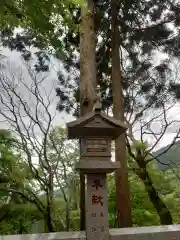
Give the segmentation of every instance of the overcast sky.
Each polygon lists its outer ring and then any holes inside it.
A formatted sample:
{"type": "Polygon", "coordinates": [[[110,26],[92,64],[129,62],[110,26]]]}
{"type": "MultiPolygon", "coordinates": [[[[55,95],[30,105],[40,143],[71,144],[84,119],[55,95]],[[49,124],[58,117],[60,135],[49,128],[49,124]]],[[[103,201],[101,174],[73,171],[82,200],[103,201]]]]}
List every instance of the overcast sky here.
{"type": "MultiPolygon", "coordinates": [[[[55,89],[58,84],[56,74],[54,71],[56,67],[57,67],[57,69],[61,67],[61,64],[60,66],[54,66],[52,71],[46,74],[46,77],[42,85],[45,89],[46,93],[51,95],[52,102],[50,108],[53,115],[56,111],[56,115],[57,115],[53,122],[54,125],[56,125],[60,124],[64,126],[65,126],[66,122],[74,119],[72,116],[68,115],[65,113],[60,113],[57,111],[56,110],[56,106],[58,101],[58,97],[56,97],[56,94],[55,89]]],[[[12,52],[7,49],[3,49],[2,54],[8,56],[7,63],[9,64],[12,71],[20,70],[22,69],[23,73],[25,77],[24,80],[26,83],[31,82],[31,78],[29,76],[25,66],[24,65],[21,59],[21,57],[19,53],[15,51],[12,52]]],[[[24,95],[27,95],[27,92],[24,92],[24,95]]],[[[17,72],[17,76],[18,78],[18,74],[17,72]]],[[[23,92],[23,87],[22,90],[23,92]]]]}
{"type": "MultiPolygon", "coordinates": [[[[51,71],[48,75],[48,76],[44,82],[43,85],[44,88],[47,93],[51,93],[52,102],[50,108],[51,113],[54,115],[55,112],[56,116],[53,122],[53,126],[60,125],[65,126],[66,122],[72,121],[74,119],[72,116],[68,115],[65,113],[60,113],[56,111],[56,107],[58,100],[56,96],[55,88],[57,85],[57,80],[56,75],[54,71],[51,71]]],[[[26,82],[31,82],[31,80],[28,75],[26,71],[26,67],[23,64],[20,57],[20,54],[14,51],[12,52],[7,49],[3,49],[3,54],[7,56],[8,56],[10,64],[12,69],[16,69],[19,67],[23,70],[26,82]]],[[[171,143],[172,140],[179,126],[178,127],[177,125],[172,127],[169,131],[162,139],[158,145],[157,148],[164,146],[170,143],[171,143]]],[[[173,119],[180,120],[180,107],[177,105],[170,110],[169,115],[168,113],[169,118],[173,119]]],[[[8,127],[6,123],[2,121],[2,116],[0,119],[0,128],[8,127]]],[[[153,130],[154,128],[157,132],[159,129],[159,124],[158,122],[153,125],[153,130]]],[[[153,143],[153,139],[147,135],[147,139],[149,143],[153,143]]],[[[22,94],[24,94],[27,98],[27,93],[26,91],[21,89],[22,94]]],[[[136,135],[139,139],[139,131],[136,131],[136,135]]],[[[59,66],[55,66],[55,68],[58,67],[56,68],[62,67],[60,64],[59,66]]],[[[138,125],[137,124],[136,129],[138,129],[138,125]]]]}

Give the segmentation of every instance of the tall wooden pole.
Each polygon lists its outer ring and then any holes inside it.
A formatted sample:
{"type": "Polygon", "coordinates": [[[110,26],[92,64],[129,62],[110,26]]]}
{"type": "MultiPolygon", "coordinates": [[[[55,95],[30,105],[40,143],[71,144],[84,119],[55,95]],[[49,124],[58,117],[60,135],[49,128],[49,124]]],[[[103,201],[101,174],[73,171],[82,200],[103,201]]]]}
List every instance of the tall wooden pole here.
{"type": "MultiPolygon", "coordinates": [[[[115,177],[116,175],[116,199],[117,221],[118,227],[131,227],[132,225],[131,211],[130,194],[128,180],[127,164],[126,157],[126,147],[125,134],[123,134],[118,138],[116,139],[115,144],[115,149],[116,161],[120,161],[121,168],[116,170],[115,177]]],[[[112,80],[113,102],[113,109],[114,117],[124,122],[124,100],[121,80],[122,80],[121,70],[120,63],[120,36],[118,19],[119,13],[120,5],[118,0],[112,0],[112,80]]]]}
{"type": "MultiPolygon", "coordinates": [[[[96,42],[94,22],[94,0],[87,0],[85,6],[82,7],[81,12],[80,35],[80,113],[82,117],[87,113],[92,111],[94,104],[95,95],[96,81],[96,53],[95,55],[96,42]]],[[[85,178],[84,174],[80,173],[80,229],[83,230],[85,229],[85,178]]]]}

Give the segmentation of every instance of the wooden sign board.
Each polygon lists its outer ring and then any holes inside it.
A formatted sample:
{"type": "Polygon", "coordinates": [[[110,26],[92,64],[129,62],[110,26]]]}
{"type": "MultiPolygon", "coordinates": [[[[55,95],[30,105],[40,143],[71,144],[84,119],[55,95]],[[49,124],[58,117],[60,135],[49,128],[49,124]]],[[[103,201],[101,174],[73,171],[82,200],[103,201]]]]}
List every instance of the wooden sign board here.
{"type": "Polygon", "coordinates": [[[108,212],[108,196],[107,183],[106,174],[87,174],[86,178],[87,182],[86,189],[86,239],[89,240],[109,240],[109,233],[108,212]]]}
{"type": "Polygon", "coordinates": [[[90,138],[86,139],[82,139],[81,142],[82,149],[81,150],[82,156],[97,157],[110,157],[111,155],[111,141],[110,139],[100,138],[90,138]]]}

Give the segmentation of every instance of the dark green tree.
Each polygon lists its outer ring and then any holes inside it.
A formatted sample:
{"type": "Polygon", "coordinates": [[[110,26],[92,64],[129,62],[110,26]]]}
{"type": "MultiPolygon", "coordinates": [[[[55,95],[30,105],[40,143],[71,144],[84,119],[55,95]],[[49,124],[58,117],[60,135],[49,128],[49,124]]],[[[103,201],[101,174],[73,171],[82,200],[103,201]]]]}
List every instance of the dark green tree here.
{"type": "MultiPolygon", "coordinates": [[[[178,3],[173,1],[164,1],[158,0],[149,2],[131,0],[133,1],[120,1],[119,13],[118,17],[120,32],[119,42],[121,57],[121,67],[122,71],[121,75],[124,97],[124,103],[125,113],[130,115],[134,118],[131,122],[136,121],[141,118],[146,110],[152,108],[162,108],[164,102],[170,101],[174,96],[178,98],[179,85],[167,78],[173,57],[177,58],[179,53],[179,12],[180,7],[178,3]],[[154,53],[158,54],[159,52],[167,54],[167,58],[159,63],[161,64],[155,64],[153,59],[154,53]],[[171,24],[174,28],[170,27],[171,24]]],[[[6,34],[2,38],[3,42],[8,45],[14,41],[18,43],[12,45],[12,49],[19,50],[30,56],[30,53],[27,48],[26,38],[31,42],[30,46],[34,46],[37,42],[42,43],[38,46],[43,55],[38,53],[38,58],[39,64],[35,66],[37,71],[46,71],[49,67],[44,67],[42,62],[49,59],[47,53],[52,53],[62,61],[66,70],[70,73],[67,79],[64,78],[63,72],[59,71],[58,75],[60,86],[57,90],[57,94],[60,99],[58,106],[59,110],[73,111],[74,115],[79,115],[78,104],[75,106],[74,102],[79,103],[79,78],[78,74],[79,70],[79,59],[77,56],[79,52],[79,33],[75,24],[82,20],[79,17],[79,10],[76,6],[72,5],[68,9],[71,14],[70,20],[61,21],[62,12],[55,11],[53,7],[48,17],[35,22],[36,18],[32,18],[25,11],[26,20],[24,23],[27,30],[20,34],[12,38],[12,28],[7,41],[6,34]],[[51,32],[48,26],[42,23],[51,20],[55,13],[60,17],[56,22],[51,21],[51,32]],[[72,73],[77,70],[77,77],[72,78],[72,73]],[[66,86],[66,90],[60,87],[63,85],[66,86]],[[53,46],[53,51],[48,50],[53,46]],[[40,45],[45,42],[44,46],[40,45]]],[[[109,108],[112,104],[111,63],[111,38],[112,34],[111,29],[111,8],[110,1],[96,1],[96,7],[94,8],[96,19],[97,51],[96,57],[98,70],[97,79],[101,87],[104,109],[109,108]]],[[[46,13],[45,8],[42,4],[40,10],[42,13],[46,13]]],[[[27,4],[27,12],[31,8],[27,4]]],[[[5,31],[10,31],[6,25],[5,31]]]]}
{"type": "MultiPolygon", "coordinates": [[[[156,96],[165,96],[164,92],[171,90],[178,96],[177,84],[163,80],[169,65],[174,57],[178,57],[179,51],[179,16],[180,8],[179,4],[173,1],[165,1],[159,0],[143,2],[131,0],[133,1],[120,1],[119,21],[120,31],[120,37],[121,63],[123,71],[123,83],[126,112],[132,111],[132,102],[137,113],[137,117],[141,115],[141,110],[146,106],[161,106],[162,98],[156,96]],[[155,53],[167,53],[167,57],[157,65],[153,59],[155,53]],[[133,88],[136,93],[136,98],[127,93],[133,88]],[[143,104],[139,99],[143,97],[143,104]]],[[[31,55],[31,48],[35,47],[41,50],[36,53],[38,60],[36,66],[37,71],[48,71],[49,54],[53,55],[63,62],[65,69],[69,72],[69,77],[65,79],[62,71],[58,72],[59,84],[67,86],[64,92],[60,86],[57,90],[57,94],[60,99],[58,106],[59,110],[64,110],[69,111],[73,109],[74,114],[77,115],[79,111],[74,111],[74,99],[79,103],[79,92],[78,88],[79,84],[78,78],[78,73],[80,68],[78,55],[79,49],[79,33],[78,29],[80,20],[79,8],[73,4],[69,7],[61,8],[56,5],[51,6],[49,1],[36,4],[36,0],[33,6],[26,3],[23,9],[24,21],[15,22],[9,26],[10,21],[6,14],[6,5],[3,5],[1,11],[2,18],[1,25],[1,40],[5,46],[9,46],[13,50],[21,51],[27,61],[31,55]],[[13,29],[19,25],[27,28],[13,37],[13,29]],[[54,22],[51,20],[55,13],[59,18],[54,22]],[[75,69],[77,72],[77,76],[71,76],[75,69]],[[75,91],[69,99],[69,92],[75,91]],[[33,8],[38,9],[38,14],[32,9],[33,8]],[[64,12],[68,13],[67,18],[64,12]],[[7,19],[6,25],[4,19],[7,19]],[[72,79],[74,80],[72,85],[72,79]]],[[[111,106],[112,100],[112,93],[110,77],[111,75],[111,27],[111,10],[110,1],[97,1],[96,6],[94,10],[96,15],[95,24],[96,22],[96,34],[99,39],[97,43],[97,56],[98,82],[101,86],[102,95],[104,102],[104,108],[111,106]]],[[[13,4],[17,7],[16,12],[22,12],[21,5],[13,4]]],[[[11,13],[11,19],[17,16],[11,13]]]]}

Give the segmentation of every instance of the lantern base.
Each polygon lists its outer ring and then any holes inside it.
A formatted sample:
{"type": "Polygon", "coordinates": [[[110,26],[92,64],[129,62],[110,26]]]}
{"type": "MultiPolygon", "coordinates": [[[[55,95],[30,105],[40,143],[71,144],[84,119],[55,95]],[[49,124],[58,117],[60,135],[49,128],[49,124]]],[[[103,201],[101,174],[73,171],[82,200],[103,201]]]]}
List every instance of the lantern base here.
{"type": "Polygon", "coordinates": [[[80,160],[76,165],[75,169],[78,171],[82,172],[86,174],[87,173],[111,173],[115,171],[116,169],[120,168],[120,162],[103,161],[97,160],[90,160],[92,161],[86,160],[87,161],[80,160]]]}

